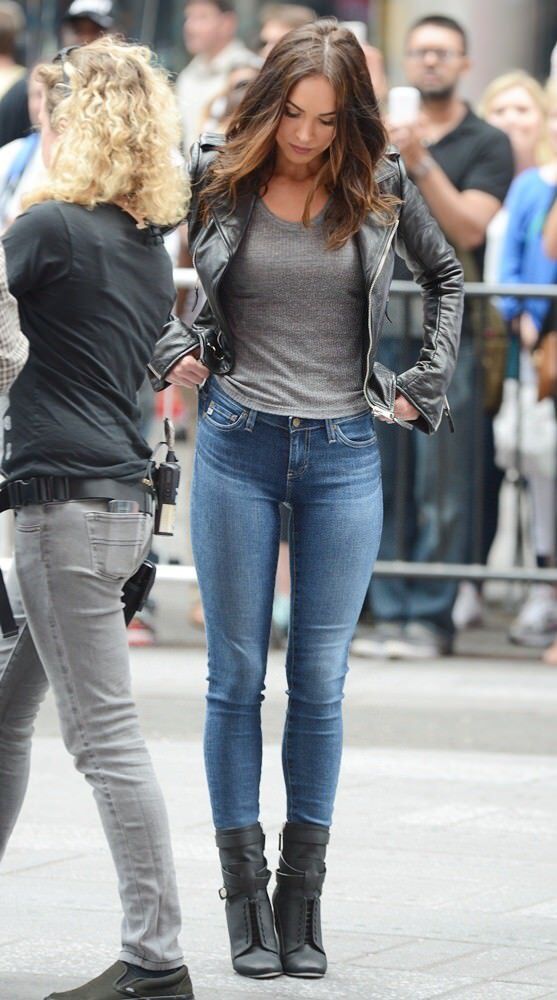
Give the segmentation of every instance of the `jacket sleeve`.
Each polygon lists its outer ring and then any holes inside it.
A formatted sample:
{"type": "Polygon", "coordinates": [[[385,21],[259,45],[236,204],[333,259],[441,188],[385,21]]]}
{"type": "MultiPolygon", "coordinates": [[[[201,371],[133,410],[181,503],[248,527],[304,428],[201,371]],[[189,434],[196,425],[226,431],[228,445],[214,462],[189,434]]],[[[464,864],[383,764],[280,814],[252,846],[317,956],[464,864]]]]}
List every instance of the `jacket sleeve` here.
{"type": "Polygon", "coordinates": [[[158,340],[152,357],[147,367],[147,373],[154,391],[160,391],[168,387],[169,383],[166,378],[170,370],[179,360],[200,347],[199,337],[194,328],[189,328],[177,317],[171,314],[158,340]]]}
{"type": "MultiPolygon", "coordinates": [[[[152,387],[156,391],[161,391],[169,385],[166,376],[173,366],[188,354],[200,349],[200,360],[204,360],[204,344],[203,331],[206,326],[214,325],[207,302],[191,326],[187,326],[175,316],[170,316],[157,342],[154,353],[147,367],[147,371],[152,387]]],[[[187,220],[188,228],[188,240],[191,248],[194,244],[200,229],[199,208],[199,194],[200,186],[207,163],[203,163],[203,136],[191,149],[189,170],[191,186],[191,197],[187,220]]]]}
{"type": "Polygon", "coordinates": [[[408,178],[400,162],[402,205],[396,243],[396,251],[404,260],[423,293],[423,344],[418,361],[414,366],[397,377],[397,388],[419,411],[418,427],[428,433],[436,431],[440,424],[446,404],[446,393],[456,365],[463,313],[463,273],[461,265],[416,187],[408,178]]]}

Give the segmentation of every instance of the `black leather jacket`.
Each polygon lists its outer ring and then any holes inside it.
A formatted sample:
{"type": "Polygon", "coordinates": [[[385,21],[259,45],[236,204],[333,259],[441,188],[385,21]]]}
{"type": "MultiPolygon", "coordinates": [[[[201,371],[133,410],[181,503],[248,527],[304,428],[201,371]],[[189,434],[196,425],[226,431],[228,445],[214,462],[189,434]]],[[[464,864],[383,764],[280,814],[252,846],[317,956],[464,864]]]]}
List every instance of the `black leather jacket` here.
{"type": "MultiPolygon", "coordinates": [[[[363,349],[365,353],[365,377],[363,390],[370,407],[376,414],[392,416],[396,391],[403,393],[421,414],[413,424],[428,434],[438,430],[444,412],[449,413],[445,395],[456,364],[463,308],[463,279],[461,266],[414,184],[408,179],[398,153],[390,150],[378,167],[377,180],[383,191],[398,196],[401,201],[395,222],[387,226],[370,215],[357,235],[368,294],[368,327],[363,349]],[[398,376],[374,360],[384,319],[393,270],[395,250],[404,260],[423,291],[424,340],[418,363],[398,376]]],[[[253,195],[241,195],[233,212],[221,204],[214,207],[207,225],[202,226],[199,217],[199,188],[207,168],[224,140],[220,135],[203,135],[193,150],[191,171],[193,194],[188,220],[190,245],[196,270],[208,300],[190,327],[185,327],[179,320],[171,319],[159,340],[149,368],[152,385],[158,391],[166,386],[165,376],[181,357],[200,347],[200,359],[213,373],[226,374],[234,369],[234,346],[220,292],[223,275],[239,246],[249,221],[255,200],[253,195]]]]}

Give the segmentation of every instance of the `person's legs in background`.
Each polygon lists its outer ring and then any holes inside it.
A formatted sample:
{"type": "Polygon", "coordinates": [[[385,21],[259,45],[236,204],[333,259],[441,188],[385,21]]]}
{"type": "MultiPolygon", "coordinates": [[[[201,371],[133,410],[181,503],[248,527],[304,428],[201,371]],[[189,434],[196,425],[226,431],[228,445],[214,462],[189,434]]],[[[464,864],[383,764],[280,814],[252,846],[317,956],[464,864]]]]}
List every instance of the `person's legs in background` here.
{"type": "MultiPolygon", "coordinates": [[[[540,583],[530,586],[527,597],[509,630],[509,637],[515,644],[546,649],[551,644],[557,632],[557,601],[555,589],[551,584],[540,583]]],[[[532,544],[538,567],[542,568],[554,565],[556,530],[555,481],[553,477],[537,474],[529,476],[528,485],[531,501],[532,523],[532,544]]]]}
{"type": "MultiPolygon", "coordinates": [[[[469,509],[473,496],[473,399],[475,368],[474,348],[471,339],[464,338],[449,396],[455,431],[453,435],[445,418],[435,435],[425,435],[418,431],[398,431],[412,436],[413,462],[408,463],[408,517],[403,521],[408,544],[403,557],[414,562],[463,562],[467,555],[469,509]]],[[[403,622],[402,635],[387,635],[375,654],[370,647],[366,654],[409,658],[433,657],[451,652],[455,629],[452,619],[452,610],[457,591],[457,582],[445,579],[407,579],[375,577],[370,589],[373,612],[378,627],[388,621],[403,622]]],[[[394,430],[388,425],[381,433],[385,503],[385,528],[379,555],[379,559],[392,559],[401,552],[397,543],[396,490],[404,488],[389,432],[394,430]]],[[[393,338],[384,337],[381,360],[399,373],[402,369],[393,338]]],[[[414,363],[419,349],[419,343],[406,341],[414,350],[414,363]]]]}
{"type": "MultiPolygon", "coordinates": [[[[382,534],[378,558],[383,561],[411,557],[418,521],[412,499],[415,470],[416,433],[377,420],[375,424],[381,459],[384,513],[382,534]]],[[[406,620],[411,581],[401,577],[387,577],[375,576],[369,585],[367,599],[375,624],[355,637],[351,646],[351,654],[358,656],[385,656],[391,642],[402,638],[406,620]]],[[[412,366],[417,359],[420,345],[418,341],[385,333],[379,343],[378,360],[393,371],[400,372],[412,366]]]]}

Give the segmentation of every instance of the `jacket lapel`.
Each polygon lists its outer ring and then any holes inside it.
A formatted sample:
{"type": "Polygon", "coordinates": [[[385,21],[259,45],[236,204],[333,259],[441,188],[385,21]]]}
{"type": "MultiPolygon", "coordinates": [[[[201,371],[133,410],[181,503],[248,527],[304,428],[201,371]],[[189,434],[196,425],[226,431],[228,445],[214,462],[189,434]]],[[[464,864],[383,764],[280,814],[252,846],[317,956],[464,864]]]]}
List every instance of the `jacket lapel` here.
{"type": "Polygon", "coordinates": [[[230,212],[229,208],[223,204],[214,205],[211,210],[219,233],[227,249],[229,256],[234,256],[238,249],[249,222],[256,198],[255,194],[239,194],[234,212],[230,212]]]}

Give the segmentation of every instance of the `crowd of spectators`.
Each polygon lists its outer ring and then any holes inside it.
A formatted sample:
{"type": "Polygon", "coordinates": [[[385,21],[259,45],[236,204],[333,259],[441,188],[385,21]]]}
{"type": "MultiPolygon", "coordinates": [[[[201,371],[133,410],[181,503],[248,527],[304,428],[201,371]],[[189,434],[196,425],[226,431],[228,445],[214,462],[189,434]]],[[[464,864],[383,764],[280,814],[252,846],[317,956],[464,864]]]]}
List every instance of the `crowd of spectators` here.
{"type": "MultiPolygon", "coordinates": [[[[380,558],[460,564],[486,562],[500,524],[500,494],[504,477],[521,491],[515,530],[527,531],[521,555],[541,568],[555,565],[556,541],[555,383],[557,310],[551,299],[513,296],[467,300],[459,362],[449,397],[451,416],[432,438],[383,425],[377,429],[382,449],[385,521],[380,558]],[[509,419],[518,433],[517,447],[507,448],[509,419]]],[[[406,84],[419,92],[419,109],[406,120],[389,120],[388,88],[381,51],[368,44],[363,25],[357,30],[391,136],[408,172],[462,261],[466,280],[520,284],[557,284],[557,83],[539,81],[515,66],[492,82],[475,108],[462,97],[471,57],[466,30],[452,18],[435,14],[421,18],[407,33],[403,66],[406,84]]],[[[238,19],[232,0],[186,0],[184,16],[184,45],[189,61],[175,82],[183,125],[183,155],[202,131],[225,131],[246,90],[271,49],[286,32],[317,18],[309,7],[292,4],[267,4],[260,13],[258,45],[249,49],[238,36],[238,19]]],[[[458,630],[482,621],[485,602],[482,584],[430,578],[376,577],[369,589],[369,610],[375,625],[353,641],[354,654],[398,658],[424,658],[451,653],[458,630]]],[[[25,69],[18,61],[18,41],[26,25],[19,3],[0,1],[0,228],[6,229],[21,210],[21,198],[35,183],[42,170],[35,130],[37,114],[32,67],[25,69]]],[[[509,629],[512,642],[543,648],[546,661],[557,665],[557,594],[550,583],[531,585],[509,629]]],[[[388,310],[391,324],[380,346],[379,361],[399,372],[415,364],[421,339],[419,302],[393,297],[388,310]]],[[[62,21],[60,42],[64,45],[85,44],[114,26],[111,0],[73,0],[62,21]]],[[[275,603],[275,628],[278,638],[289,628],[287,517],[285,513],[275,603]]],[[[172,249],[176,263],[190,264],[185,230],[172,249]]],[[[395,278],[409,277],[403,262],[398,261],[395,278]]]]}

